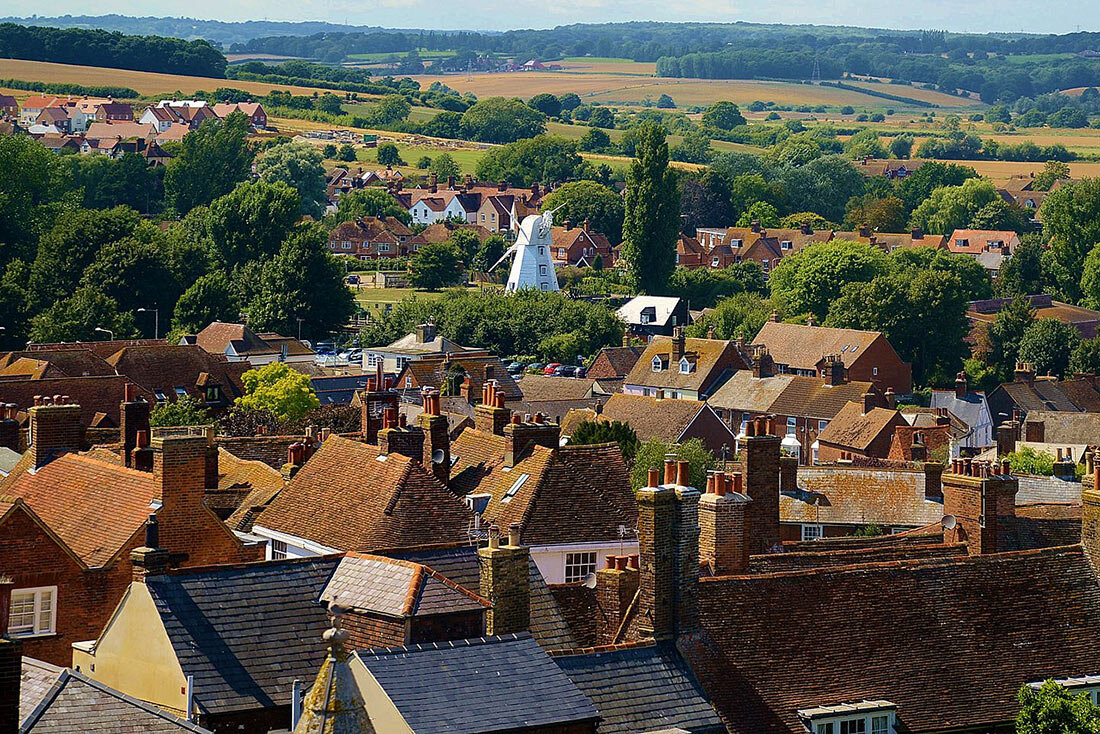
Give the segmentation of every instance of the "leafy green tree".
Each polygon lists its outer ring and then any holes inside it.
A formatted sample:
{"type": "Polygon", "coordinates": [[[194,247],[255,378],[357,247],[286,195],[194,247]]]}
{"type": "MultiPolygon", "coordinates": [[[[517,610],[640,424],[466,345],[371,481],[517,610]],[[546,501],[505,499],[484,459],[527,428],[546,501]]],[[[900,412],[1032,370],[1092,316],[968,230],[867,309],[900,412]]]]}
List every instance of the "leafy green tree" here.
{"type": "Polygon", "coordinates": [[[623,198],[607,187],[593,181],[577,181],[564,184],[546,196],[542,204],[543,211],[555,209],[554,218],[556,222],[570,221],[574,224],[580,224],[587,221],[594,231],[604,234],[613,246],[621,242],[624,213],[623,198]]]}
{"type": "Polygon", "coordinates": [[[901,248],[889,254],[887,259],[892,271],[914,274],[918,271],[929,270],[954,274],[959,280],[968,300],[981,300],[991,298],[993,294],[991,278],[986,270],[973,258],[967,255],[953,253],[928,247],[901,248]]]}
{"type": "Polygon", "coordinates": [[[961,186],[966,180],[978,177],[976,172],[971,168],[955,164],[946,164],[934,161],[926,161],[897,185],[897,194],[905,203],[907,210],[911,212],[929,197],[936,188],[947,186],[961,186]]]}
{"type": "Polygon", "coordinates": [[[503,255],[505,251],[505,243],[502,237],[497,234],[487,238],[480,246],[472,261],[472,269],[477,272],[487,272],[503,255]]]}
{"type": "Polygon", "coordinates": [[[180,293],[179,286],[167,263],[163,252],[157,244],[132,238],[125,238],[106,245],[100,250],[92,264],[86,269],[81,280],[81,286],[97,290],[115,300],[122,311],[135,311],[139,308],[163,307],[166,315],[180,293]]]}
{"type": "Polygon", "coordinates": [[[376,154],[377,162],[381,165],[393,166],[405,164],[395,143],[388,142],[378,143],[376,154]]]}
{"type": "Polygon", "coordinates": [[[528,102],[528,106],[540,112],[547,117],[556,117],[561,113],[562,107],[560,100],[555,95],[547,93],[535,94],[528,102]]]}
{"type": "Polygon", "coordinates": [[[90,209],[105,209],[121,205],[128,206],[144,213],[150,213],[160,206],[162,195],[162,183],[156,168],[150,167],[143,157],[128,152],[117,159],[102,155],[64,156],[59,159],[58,163],[72,183],[73,187],[83,190],[83,206],[90,209]]]}
{"type": "Polygon", "coordinates": [[[0,276],[0,323],[6,327],[0,331],[0,349],[11,350],[22,348],[27,342],[30,314],[27,307],[27,295],[26,285],[29,278],[30,266],[23,261],[17,259],[9,262],[0,276]]]}
{"type": "Polygon", "coordinates": [[[607,149],[611,143],[609,135],[601,129],[589,127],[579,140],[578,145],[580,150],[588,152],[597,152],[607,149]]]}
{"type": "Polygon", "coordinates": [[[345,162],[353,162],[357,160],[357,154],[355,148],[349,144],[344,144],[340,146],[337,156],[340,161],[345,162]]]}
{"type": "Polygon", "coordinates": [[[323,146],[322,150],[322,154],[325,159],[335,159],[337,156],[338,150],[335,144],[329,143],[323,146]]]}
{"type": "Polygon", "coordinates": [[[412,257],[410,263],[410,282],[414,287],[431,291],[459,284],[463,281],[459,251],[450,243],[433,243],[421,247],[417,254],[412,257]]]}
{"type": "Polygon", "coordinates": [[[610,108],[602,106],[593,106],[588,121],[589,126],[594,127],[608,129],[615,129],[615,124],[614,113],[610,108]]]}
{"type": "Polygon", "coordinates": [[[1056,182],[1069,180],[1071,176],[1069,165],[1063,161],[1051,160],[1045,163],[1043,170],[1036,175],[1033,184],[1034,190],[1045,191],[1049,191],[1056,182]]]}
{"type": "Polygon", "coordinates": [[[694,129],[685,133],[682,141],[671,150],[670,156],[671,160],[700,164],[707,164],[711,158],[711,152],[710,148],[711,138],[701,129],[694,129]]]}
{"type": "Polygon", "coordinates": [[[458,254],[461,262],[468,263],[475,257],[481,246],[481,243],[475,231],[469,228],[459,228],[453,230],[447,242],[453,247],[458,254]]]}
{"type": "Polygon", "coordinates": [[[682,443],[668,443],[655,439],[648,440],[640,445],[635,455],[631,473],[631,487],[636,490],[647,486],[649,469],[662,469],[666,456],[673,455],[679,460],[687,460],[690,464],[690,477],[692,486],[705,488],[707,472],[715,467],[717,463],[714,454],[707,450],[700,439],[694,438],[682,443]]]}
{"type": "Polygon", "coordinates": [[[668,289],[669,294],[687,300],[693,309],[712,308],[720,301],[742,292],[761,293],[766,292],[762,270],[757,262],[750,261],[735,264],[721,270],[708,268],[676,268],[670,278],[668,289]]]}
{"type": "Polygon", "coordinates": [[[985,114],[986,121],[992,123],[1000,123],[1007,124],[1011,122],[1011,114],[1009,108],[1005,105],[1001,104],[990,107],[985,114]]]}
{"type": "Polygon", "coordinates": [[[772,294],[787,305],[787,310],[793,314],[812,313],[820,324],[828,313],[831,304],[838,299],[844,286],[853,283],[867,283],[888,270],[886,256],[879,247],[864,244],[835,240],[830,242],[813,244],[794,254],[783,258],[770,275],[769,284],[772,294]]]}
{"type": "Polygon", "coordinates": [[[91,288],[83,287],[78,289],[70,296],[54,303],[31,319],[30,338],[36,342],[93,341],[107,338],[107,334],[97,331],[97,327],[110,331],[117,340],[138,336],[132,313],[120,312],[114,300],[91,288]]]}
{"type": "Polygon", "coordinates": [[[1040,451],[1028,446],[1022,446],[1016,451],[1010,453],[1005,456],[1009,461],[1012,473],[1040,476],[1049,476],[1053,474],[1055,456],[1045,451],[1040,451]]]}
{"type": "Polygon", "coordinates": [[[849,201],[846,207],[845,225],[855,230],[866,224],[872,231],[891,232],[901,232],[907,229],[907,214],[904,204],[901,199],[894,196],[880,198],[873,194],[867,194],[862,197],[854,198],[849,201]]]}
{"type": "MultiPolygon", "coordinates": [[[[1002,264],[997,285],[998,294],[1002,297],[1020,296],[1038,294],[1042,292],[1043,278],[1041,259],[1043,248],[1038,242],[1023,238],[1019,247],[1013,252],[1011,257],[1002,264]]],[[[1100,255],[1095,263],[1096,273],[1100,277],[1100,255]]],[[[1088,293],[1082,274],[1082,288],[1087,297],[1088,293]]],[[[1084,274],[1089,270],[1088,260],[1086,260],[1084,274]]],[[[1100,280],[1096,283],[1100,287],[1100,280]]]]}
{"type": "Polygon", "coordinates": [[[765,201],[759,201],[752,204],[737,220],[736,226],[741,227],[748,227],[756,223],[760,224],[763,227],[777,227],[780,221],[779,212],[775,206],[765,201]]]}
{"type": "Polygon", "coordinates": [[[431,172],[441,179],[445,179],[451,176],[458,176],[460,171],[458,165],[452,156],[448,153],[441,153],[432,160],[429,168],[431,172]]]}
{"type": "Polygon", "coordinates": [[[737,105],[728,101],[720,101],[711,105],[702,115],[702,121],[704,125],[727,131],[747,124],[737,105]]]}
{"type": "Polygon", "coordinates": [[[584,162],[577,151],[576,142],[562,137],[549,135],[540,135],[495,147],[483,156],[477,163],[476,171],[478,179],[492,181],[504,181],[521,186],[528,186],[535,182],[561,181],[578,178],[584,171],[584,162]]]}
{"type": "Polygon", "coordinates": [[[423,170],[427,170],[431,168],[432,161],[431,157],[425,155],[420,157],[417,161],[416,166],[419,169],[423,170]]]}
{"type": "Polygon", "coordinates": [[[678,237],[680,197],[674,171],[668,167],[668,148],[663,128],[653,122],[645,122],[636,129],[638,140],[637,154],[628,171],[623,232],[622,258],[633,286],[643,293],[662,293],[675,266],[675,250],[678,237]]]}
{"type": "Polygon", "coordinates": [[[235,111],[223,120],[207,120],[197,129],[183,138],[179,154],[167,163],[164,181],[166,201],[180,214],[185,214],[195,207],[208,204],[216,198],[230,192],[238,183],[247,179],[251,172],[252,152],[247,143],[249,120],[244,114],[235,111]]]}
{"type": "Polygon", "coordinates": [[[864,195],[868,185],[866,179],[851,161],[837,155],[830,155],[815,159],[801,166],[782,170],[780,185],[786,196],[786,211],[815,211],[829,221],[842,221],[846,204],[852,197],[864,195]]]}
{"type": "Polygon", "coordinates": [[[201,224],[213,245],[213,256],[224,268],[232,268],[254,259],[274,256],[298,219],[300,211],[299,195],[293,187],[282,181],[268,182],[260,180],[242,184],[226,195],[218,198],[211,203],[201,224]]]}
{"type": "MultiPolygon", "coordinates": [[[[61,220],[41,238],[36,256],[31,266],[28,288],[29,302],[32,311],[37,311],[64,298],[76,289],[82,273],[95,259],[101,249],[108,244],[134,235],[143,225],[136,211],[125,207],[117,207],[109,210],[77,210],[61,220]]],[[[146,225],[146,231],[156,229],[151,225],[146,225]]]]}
{"type": "Polygon", "coordinates": [[[463,134],[467,139],[493,143],[507,143],[540,135],[545,132],[545,115],[515,99],[500,97],[491,97],[477,102],[461,115],[461,127],[463,134]]]}
{"type": "Polygon", "coordinates": [[[40,206],[54,201],[65,188],[58,169],[57,158],[37,141],[25,135],[0,135],[0,171],[19,174],[5,176],[0,187],[0,269],[13,259],[21,258],[29,262],[35,258],[34,246],[48,221],[41,221],[45,208],[40,206]]]}
{"type": "Polygon", "coordinates": [[[710,327],[714,328],[716,338],[730,340],[740,338],[751,342],[776,308],[776,304],[755,293],[739,293],[725,300],[720,301],[714,309],[688,327],[686,334],[697,339],[707,336],[710,327]]]}
{"type": "Polygon", "coordinates": [[[968,179],[958,186],[945,186],[935,189],[928,198],[913,211],[911,222],[927,233],[950,235],[955,229],[967,228],[976,215],[992,202],[1002,200],[991,182],[980,179],[968,179]]]}
{"type": "Polygon", "coordinates": [[[889,151],[892,157],[899,159],[908,159],[911,155],[914,142],[913,138],[908,135],[900,135],[893,138],[889,145],[889,151]]]}
{"type": "Polygon", "coordinates": [[[151,426],[199,426],[213,423],[209,412],[200,401],[189,395],[184,395],[172,402],[165,402],[156,404],[151,411],[149,421],[151,426]]]}
{"type": "Polygon", "coordinates": [[[355,309],[354,298],[344,282],[345,266],[328,253],[326,229],[318,223],[297,226],[272,259],[253,261],[237,272],[236,287],[248,316],[249,324],[258,331],[274,331],[286,334],[297,333],[300,318],[303,337],[315,339],[328,334],[347,323],[355,309]]]}
{"type": "Polygon", "coordinates": [[[620,447],[624,460],[629,464],[637,453],[640,443],[636,432],[626,423],[619,421],[586,420],[580,423],[569,438],[569,445],[587,445],[609,443],[617,443],[620,447]]]}
{"type": "Polygon", "coordinates": [[[571,92],[560,96],[559,99],[561,109],[571,111],[579,107],[582,103],[580,97],[576,94],[571,92]]]}
{"type": "Polygon", "coordinates": [[[411,111],[411,106],[404,96],[397,94],[392,94],[384,97],[369,110],[368,117],[370,124],[381,126],[392,125],[407,119],[411,111]]]}
{"type": "Polygon", "coordinates": [[[281,362],[275,362],[250,370],[241,375],[245,390],[245,395],[236,399],[236,405],[248,409],[269,411],[282,421],[294,421],[319,406],[319,401],[312,386],[309,376],[292,368],[281,362]]]}
{"type": "Polygon", "coordinates": [[[1092,339],[1084,339],[1075,347],[1070,359],[1069,368],[1069,373],[1100,374],[1100,337],[1092,339]]]}
{"type": "Polygon", "coordinates": [[[1068,183],[1047,195],[1041,207],[1041,215],[1045,234],[1050,237],[1050,250],[1044,258],[1044,265],[1048,266],[1049,275],[1059,295],[1074,302],[1081,296],[1081,272],[1086,256],[1100,241],[1100,179],[1092,178],[1068,183]]]}
{"type": "Polygon", "coordinates": [[[339,97],[329,92],[325,92],[314,101],[314,108],[322,112],[333,115],[339,115],[343,114],[343,110],[342,106],[343,100],[339,97]]]}
{"type": "Polygon", "coordinates": [[[732,192],[726,177],[709,168],[700,175],[696,175],[686,172],[681,177],[681,206],[683,231],[688,234],[694,234],[699,227],[724,226],[735,219],[732,207],[732,192]]]}
{"type": "Polygon", "coordinates": [[[215,271],[198,278],[177,300],[174,308],[172,324],[173,331],[183,334],[195,334],[214,321],[236,321],[239,317],[240,309],[230,280],[222,271],[215,271]]]}
{"type": "Polygon", "coordinates": [[[1097,734],[1100,730],[1100,709],[1091,703],[1087,693],[1074,693],[1052,680],[1047,680],[1038,691],[1027,685],[1022,686],[1017,697],[1020,707],[1015,730],[1017,734],[1097,734]]]}
{"type": "Polygon", "coordinates": [[[856,132],[845,144],[845,151],[848,156],[854,159],[869,157],[876,158],[885,158],[887,154],[876,131],[868,128],[856,132]]]}
{"type": "Polygon", "coordinates": [[[1030,220],[1023,208],[1013,203],[1009,203],[1000,198],[986,204],[974,214],[969,223],[969,228],[977,230],[1014,231],[1018,233],[1025,233],[1031,229],[1030,220]]]}
{"type": "Polygon", "coordinates": [[[994,382],[999,383],[1010,379],[1019,356],[1020,345],[1027,330],[1035,321],[1034,313],[1025,298],[1015,298],[1000,311],[993,322],[983,329],[979,329],[976,334],[976,343],[973,351],[974,357],[992,369],[994,376],[994,382]]]}
{"type": "Polygon", "coordinates": [[[656,103],[656,107],[660,109],[675,109],[676,105],[671,96],[667,94],[661,94],[656,103]]]}
{"type": "Polygon", "coordinates": [[[1033,364],[1038,374],[1052,374],[1059,377],[1063,376],[1068,368],[1071,354],[1081,340],[1080,333],[1074,325],[1064,324],[1054,319],[1043,318],[1037,320],[1028,327],[1020,341],[1019,360],[1033,364]]]}
{"type": "Polygon", "coordinates": [[[822,157],[824,153],[818,141],[806,132],[790,136],[778,142],[768,150],[768,158],[777,165],[783,166],[796,167],[804,166],[812,161],[822,157]]]}
{"type": "Polygon", "coordinates": [[[831,230],[835,230],[839,228],[836,224],[826,219],[820,215],[814,212],[797,212],[781,217],[779,226],[786,229],[797,228],[807,225],[816,231],[831,230]]]}
{"type": "Polygon", "coordinates": [[[407,209],[401,206],[396,199],[383,189],[378,187],[369,187],[360,189],[355,189],[340,196],[337,205],[337,210],[333,216],[331,224],[335,225],[345,221],[351,221],[364,217],[394,217],[407,225],[411,222],[411,216],[407,209]]]}

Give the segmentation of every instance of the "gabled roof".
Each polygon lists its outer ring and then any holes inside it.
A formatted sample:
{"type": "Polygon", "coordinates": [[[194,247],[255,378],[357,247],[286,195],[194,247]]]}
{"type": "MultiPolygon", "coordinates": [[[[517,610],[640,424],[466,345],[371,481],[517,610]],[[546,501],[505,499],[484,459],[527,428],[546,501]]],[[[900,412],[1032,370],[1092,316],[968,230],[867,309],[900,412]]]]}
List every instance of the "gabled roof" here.
{"type": "Polygon", "coordinates": [[[676,297],[648,296],[636,296],[617,310],[618,317],[628,324],[638,325],[642,324],[641,314],[648,309],[654,316],[646,324],[656,326],[666,326],[673,315],[681,305],[681,299],[676,297]]]}
{"type": "Polygon", "coordinates": [[[839,355],[845,366],[850,367],[866,350],[873,342],[882,337],[880,332],[814,326],[768,321],[763,326],[753,341],[754,345],[766,346],[775,363],[799,369],[815,370],[818,362],[826,355],[839,355]]]}
{"type": "Polygon", "coordinates": [[[590,378],[572,378],[525,374],[520,377],[518,384],[522,391],[524,402],[531,403],[554,401],[582,400],[591,396],[594,380],[590,378]]]}
{"type": "Polygon", "coordinates": [[[15,351],[0,355],[0,367],[12,364],[19,360],[26,359],[46,362],[60,374],[45,373],[41,377],[57,377],[64,376],[73,377],[113,375],[117,372],[105,359],[86,348],[60,348],[29,351],[15,351]]]}
{"type": "Polygon", "coordinates": [[[829,385],[825,380],[816,377],[796,376],[777,398],[768,411],[782,415],[797,416],[829,420],[835,419],[844,407],[854,401],[862,402],[863,395],[870,392],[878,396],[878,391],[872,382],[847,382],[837,385],[829,385]]]}
{"type": "Polygon", "coordinates": [[[1044,425],[1043,442],[1055,444],[1075,444],[1100,445],[1100,413],[1085,413],[1062,411],[1035,411],[1028,412],[1027,421],[1041,421],[1044,425]]]}
{"type": "Polygon", "coordinates": [[[221,388],[224,399],[230,401],[245,394],[241,376],[250,367],[244,362],[230,363],[223,356],[212,354],[198,345],[156,345],[125,347],[106,360],[118,372],[149,391],[160,388],[171,400],[175,399],[174,387],[182,387],[195,398],[204,399],[204,387],[216,385],[221,388]]]}
{"type": "MultiPolygon", "coordinates": [[[[530,605],[530,631],[539,644],[548,649],[574,647],[575,643],[568,625],[544,578],[533,559],[529,559],[530,605]]],[[[466,589],[478,591],[480,587],[480,564],[476,548],[467,543],[457,547],[388,552],[389,556],[415,562],[429,568],[466,589]]]]}
{"type": "Polygon", "coordinates": [[[684,399],[666,399],[658,400],[653,397],[619,393],[611,396],[604,405],[600,420],[628,422],[642,440],[658,439],[668,442],[678,441],[687,429],[701,412],[707,408],[707,404],[701,401],[684,399]]]}
{"type": "Polygon", "coordinates": [[[1078,675],[1094,670],[1100,650],[1100,588],[1090,564],[1080,547],[922,561],[905,561],[700,580],[700,622],[708,635],[686,644],[689,661],[733,733],[805,732],[797,710],[854,701],[889,699],[909,732],[951,730],[1013,722],[1018,710],[1016,693],[1025,682],[1078,675]]]}
{"type": "Polygon", "coordinates": [[[425,342],[419,341],[418,335],[415,331],[401,337],[390,344],[380,348],[373,348],[377,351],[396,352],[402,352],[419,355],[444,354],[467,351],[478,351],[460,345],[437,333],[433,339],[425,342]]]}
{"type": "Polygon", "coordinates": [[[873,442],[882,436],[884,432],[893,432],[893,427],[899,423],[906,424],[897,410],[876,407],[864,414],[862,403],[853,401],[844,406],[818,436],[818,441],[861,451],[870,448],[873,442]]]}
{"type": "Polygon", "coordinates": [[[624,346],[602,348],[597,356],[597,360],[605,359],[616,377],[624,377],[629,374],[640,357],[644,352],[644,347],[638,346],[624,346]]]}
{"type": "Polygon", "coordinates": [[[504,467],[506,437],[467,427],[452,445],[452,487],[461,494],[489,494],[491,498],[482,514],[482,520],[506,528],[512,523],[520,523],[522,542],[527,545],[557,544],[575,542],[594,542],[619,539],[619,525],[633,527],[637,519],[637,511],[629,481],[629,472],[616,443],[561,447],[554,450],[535,444],[512,468],[504,467]]]}
{"type": "Polygon", "coordinates": [[[716,734],[727,731],[707,699],[693,673],[672,643],[632,645],[578,654],[553,655],[554,661],[598,709],[601,718],[599,734],[633,734],[637,732],[682,731],[691,734],[716,734]]]}
{"type": "Polygon", "coordinates": [[[736,410],[757,413],[766,413],[771,411],[771,406],[796,377],[792,375],[776,375],[757,379],[750,370],[739,370],[707,399],[713,407],[729,410],[736,410]]]}
{"type": "Polygon", "coordinates": [[[439,243],[448,241],[456,229],[463,229],[473,232],[482,243],[494,234],[488,229],[477,224],[467,223],[437,222],[425,228],[420,235],[426,243],[439,243]]]}
{"type": "Polygon", "coordinates": [[[491,379],[498,383],[497,389],[503,391],[507,401],[522,399],[522,391],[498,357],[479,352],[470,353],[452,352],[445,355],[426,355],[418,359],[408,362],[398,376],[397,385],[403,389],[405,378],[411,374],[417,387],[431,387],[445,392],[448,373],[463,374],[470,379],[473,395],[480,395],[485,382],[491,379]]]}
{"type": "Polygon", "coordinates": [[[976,254],[986,252],[992,243],[999,243],[1003,246],[1007,246],[1014,241],[1018,242],[1019,236],[1015,231],[1002,231],[957,229],[949,237],[947,241],[948,248],[951,252],[976,254]]]}
{"type": "Polygon", "coordinates": [[[313,681],[322,658],[324,645],[320,633],[328,626],[326,609],[318,599],[338,563],[338,556],[219,566],[146,577],[145,581],[184,675],[193,675],[196,706],[201,712],[216,713],[289,705],[293,680],[313,681]]]}
{"type": "Polygon", "coordinates": [[[56,667],[24,656],[22,666],[22,685],[20,691],[20,734],[36,732],[109,732],[113,734],[176,734],[183,732],[210,734],[208,730],[122,693],[71,669],[56,667]]]}
{"type": "Polygon", "coordinates": [[[597,710],[528,633],[394,648],[358,651],[356,655],[395,706],[402,717],[416,734],[432,734],[505,732],[593,722],[599,718],[597,710]]]}
{"type": "Polygon", "coordinates": [[[236,354],[242,356],[270,354],[276,351],[268,345],[246,326],[242,324],[236,324],[214,321],[197,334],[195,343],[212,354],[225,354],[227,349],[231,344],[236,354]]]}
{"type": "Polygon", "coordinates": [[[1039,378],[1032,381],[1017,381],[1003,384],[994,392],[1002,392],[1008,396],[1013,404],[1027,413],[1034,411],[1056,411],[1073,412],[1084,411],[1095,412],[1100,410],[1100,392],[1087,380],[1069,380],[1061,381],[1049,378],[1039,378]]]}
{"type": "MultiPolygon", "coordinates": [[[[67,395],[81,407],[81,421],[86,426],[92,426],[98,413],[106,416],[111,424],[118,425],[120,405],[124,397],[125,385],[131,381],[127,377],[119,375],[64,377],[40,379],[22,379],[0,380],[0,402],[15,403],[22,411],[34,406],[34,395],[67,395]]],[[[146,391],[139,389],[139,395],[151,401],[154,397],[146,391]]]]}
{"type": "Polygon", "coordinates": [[[338,550],[371,551],[381,549],[468,541],[467,531],[472,516],[466,506],[421,465],[400,454],[381,455],[378,447],[331,435],[254,522],[259,526],[305,539],[338,550]]]}
{"type": "Polygon", "coordinates": [[[132,138],[138,138],[148,140],[152,139],[156,134],[156,128],[153,124],[128,121],[116,121],[112,122],[92,122],[85,133],[85,138],[90,140],[111,139],[120,137],[124,140],[132,138]]]}
{"type": "Polygon", "coordinates": [[[63,454],[36,471],[14,471],[5,482],[3,493],[13,498],[21,499],[48,528],[88,567],[100,567],[110,562],[135,534],[141,531],[147,518],[154,509],[151,504],[161,496],[151,474],[78,454],[63,454]]]}
{"type": "Polygon", "coordinates": [[[354,553],[348,553],[342,558],[321,595],[322,602],[397,618],[482,610],[491,606],[490,602],[422,564],[385,557],[354,553]]]}
{"type": "Polygon", "coordinates": [[[673,337],[656,336],[651,341],[626,378],[626,384],[658,388],[690,390],[698,392],[711,385],[725,373],[748,367],[734,342],[714,339],[688,338],[684,340],[684,355],[694,359],[693,369],[686,373],[680,372],[678,363],[672,359],[673,337]],[[660,358],[665,366],[658,372],[653,372],[652,365],[654,358],[660,358]]]}

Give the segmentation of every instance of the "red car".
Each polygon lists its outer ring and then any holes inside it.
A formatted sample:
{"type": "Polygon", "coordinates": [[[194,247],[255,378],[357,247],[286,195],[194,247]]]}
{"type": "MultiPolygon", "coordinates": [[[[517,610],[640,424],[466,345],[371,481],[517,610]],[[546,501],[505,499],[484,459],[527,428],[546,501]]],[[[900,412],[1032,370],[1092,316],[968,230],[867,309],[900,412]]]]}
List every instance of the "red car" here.
{"type": "Polygon", "coordinates": [[[555,371],[558,367],[562,366],[561,363],[550,363],[545,366],[543,373],[545,375],[554,375],[555,371]]]}

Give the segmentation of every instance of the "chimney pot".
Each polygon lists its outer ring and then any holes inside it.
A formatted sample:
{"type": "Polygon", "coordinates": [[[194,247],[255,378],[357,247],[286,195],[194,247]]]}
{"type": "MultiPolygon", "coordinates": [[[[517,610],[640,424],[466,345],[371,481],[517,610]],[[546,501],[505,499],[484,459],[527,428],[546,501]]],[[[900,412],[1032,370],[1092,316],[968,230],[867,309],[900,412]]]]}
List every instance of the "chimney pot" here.
{"type": "Polygon", "coordinates": [[[655,468],[648,470],[648,478],[647,487],[656,487],[660,485],[660,470],[655,468]]]}
{"type": "Polygon", "coordinates": [[[521,544],[521,527],[520,523],[511,523],[509,526],[509,545],[513,547],[519,547],[521,544]]]}
{"type": "Polygon", "coordinates": [[[616,556],[612,554],[607,554],[605,557],[605,568],[610,570],[615,568],[616,560],[616,556]]]}
{"type": "Polygon", "coordinates": [[[677,462],[677,471],[676,484],[680,486],[690,486],[690,462],[685,460],[681,460],[677,462]]]}
{"type": "Polygon", "coordinates": [[[676,483],[677,474],[676,465],[676,461],[672,458],[666,458],[664,462],[664,485],[668,486],[676,483]]]}
{"type": "Polygon", "coordinates": [[[622,556],[615,556],[614,560],[615,564],[615,569],[619,571],[625,571],[627,567],[628,557],[624,555],[622,556]]]}

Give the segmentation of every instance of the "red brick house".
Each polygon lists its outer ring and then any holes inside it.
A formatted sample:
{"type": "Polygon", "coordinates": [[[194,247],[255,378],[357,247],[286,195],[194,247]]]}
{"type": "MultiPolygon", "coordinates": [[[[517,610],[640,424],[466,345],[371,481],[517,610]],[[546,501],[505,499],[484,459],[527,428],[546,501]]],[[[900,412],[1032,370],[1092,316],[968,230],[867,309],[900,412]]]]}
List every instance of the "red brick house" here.
{"type": "Polygon", "coordinates": [[[149,440],[148,403],[141,401],[123,403],[122,449],[128,460],[101,448],[86,454],[79,453],[83,435],[78,404],[41,404],[30,408],[30,446],[13,471],[0,483],[0,565],[0,573],[15,580],[9,632],[22,638],[24,654],[64,666],[71,661],[73,643],[95,638],[114,610],[134,575],[129,552],[146,542],[146,522],[155,517],[161,545],[170,552],[169,563],[177,567],[252,560],[262,557],[263,545],[243,544],[203,502],[205,488],[218,483],[217,452],[206,435],[162,435],[149,440]]]}
{"type": "Polygon", "coordinates": [[[725,448],[731,456],[735,445],[735,436],[708,403],[696,400],[655,397],[618,393],[610,396],[605,404],[597,409],[571,409],[562,423],[562,434],[569,437],[581,422],[596,420],[609,422],[616,421],[630,424],[642,441],[657,439],[667,443],[677,443],[694,439],[700,439],[705,447],[717,455],[725,448]]]}
{"type": "Polygon", "coordinates": [[[819,446],[816,462],[827,463],[842,459],[865,458],[888,458],[894,438],[895,429],[910,427],[898,410],[875,407],[876,397],[869,392],[862,401],[849,403],[837,413],[835,417],[817,437],[819,446]]]}
{"type": "Polygon", "coordinates": [[[372,217],[360,218],[353,221],[340,223],[330,234],[328,248],[332,254],[357,258],[361,260],[390,259],[414,254],[426,240],[413,232],[399,220],[391,216],[383,219],[372,217]]]}
{"type": "Polygon", "coordinates": [[[645,350],[643,346],[633,346],[626,344],[624,339],[624,345],[620,347],[608,347],[601,349],[587,373],[588,377],[598,379],[620,380],[625,378],[631,371],[645,350]]]}
{"type": "Polygon", "coordinates": [[[249,123],[251,127],[261,129],[266,128],[268,119],[262,104],[250,101],[241,103],[221,103],[213,105],[213,110],[219,119],[224,119],[234,112],[240,112],[249,118],[249,123]]]}
{"type": "Polygon", "coordinates": [[[677,242],[676,265],[680,267],[691,268],[701,267],[705,265],[707,252],[698,239],[681,234],[677,242]]]}
{"type": "Polygon", "coordinates": [[[568,265],[584,267],[592,266],[597,256],[600,257],[603,266],[607,267],[613,264],[612,248],[605,235],[592,231],[586,219],[582,227],[573,227],[567,223],[565,227],[553,227],[551,253],[555,265],[568,265]]]}

